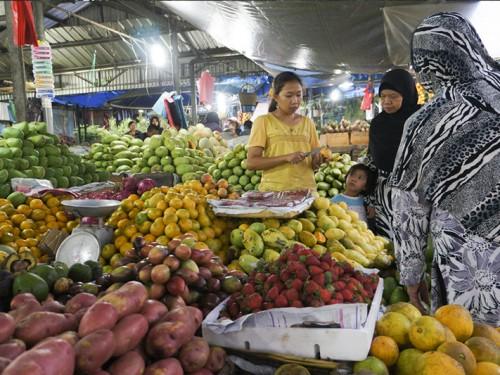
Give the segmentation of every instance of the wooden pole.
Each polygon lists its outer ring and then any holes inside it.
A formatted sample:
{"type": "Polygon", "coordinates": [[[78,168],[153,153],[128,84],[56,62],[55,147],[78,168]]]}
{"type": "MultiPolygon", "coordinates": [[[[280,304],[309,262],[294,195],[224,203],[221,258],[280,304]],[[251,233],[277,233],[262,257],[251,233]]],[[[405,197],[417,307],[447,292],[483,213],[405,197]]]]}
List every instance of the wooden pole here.
{"type": "Polygon", "coordinates": [[[14,44],[13,19],[11,7],[11,1],[6,1],[4,4],[5,6],[7,33],[7,43],[10,65],[10,74],[13,81],[13,93],[16,116],[16,121],[18,122],[26,120],[26,115],[27,103],[25,85],[25,74],[23,57],[22,53],[22,49],[14,44]]]}
{"type": "Polygon", "coordinates": [[[171,56],[172,54],[172,70],[174,86],[174,90],[179,94],[181,94],[180,87],[180,72],[178,58],[179,53],[178,48],[178,37],[176,25],[175,20],[170,20],[170,42],[172,51],[171,56]]]}
{"type": "Polygon", "coordinates": [[[197,110],[196,91],[196,87],[195,66],[193,59],[189,64],[190,85],[191,91],[191,111],[192,125],[196,125],[198,121],[197,120],[197,110]]]}

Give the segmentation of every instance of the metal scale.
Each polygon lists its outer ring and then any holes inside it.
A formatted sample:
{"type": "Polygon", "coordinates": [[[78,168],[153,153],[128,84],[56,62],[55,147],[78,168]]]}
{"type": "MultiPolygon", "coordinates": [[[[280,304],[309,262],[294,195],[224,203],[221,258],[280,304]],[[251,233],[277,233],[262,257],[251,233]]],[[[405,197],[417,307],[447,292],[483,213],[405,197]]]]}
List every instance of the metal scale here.
{"type": "Polygon", "coordinates": [[[93,217],[98,219],[98,224],[81,224],[73,230],[71,234],[62,242],[57,251],[55,260],[63,262],[69,266],[75,263],[83,263],[89,260],[97,261],[103,247],[112,241],[113,235],[113,229],[104,224],[104,220],[120,206],[120,201],[114,200],[102,200],[98,199],[92,200],[87,200],[78,199],[62,201],[62,204],[66,211],[78,217],[93,217]]]}

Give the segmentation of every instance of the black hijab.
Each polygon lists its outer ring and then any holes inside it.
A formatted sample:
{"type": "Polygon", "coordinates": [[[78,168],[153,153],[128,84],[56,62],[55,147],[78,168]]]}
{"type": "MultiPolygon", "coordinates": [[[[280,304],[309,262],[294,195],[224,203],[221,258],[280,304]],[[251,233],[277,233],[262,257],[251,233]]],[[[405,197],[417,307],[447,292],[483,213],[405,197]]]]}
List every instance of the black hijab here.
{"type": "Polygon", "coordinates": [[[414,80],[410,73],[403,69],[395,69],[386,73],[382,78],[379,90],[379,94],[384,89],[389,89],[399,92],[403,97],[402,106],[398,112],[391,114],[382,112],[372,120],[369,133],[369,152],[377,169],[387,172],[392,171],[397,152],[401,139],[405,122],[412,114],[418,110],[417,100],[418,96],[414,80]]]}

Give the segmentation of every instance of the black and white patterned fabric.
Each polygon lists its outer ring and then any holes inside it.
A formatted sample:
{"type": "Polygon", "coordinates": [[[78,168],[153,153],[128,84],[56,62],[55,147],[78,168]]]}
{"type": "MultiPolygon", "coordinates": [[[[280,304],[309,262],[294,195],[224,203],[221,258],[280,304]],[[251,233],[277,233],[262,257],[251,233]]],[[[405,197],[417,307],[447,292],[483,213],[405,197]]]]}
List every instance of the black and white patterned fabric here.
{"type": "Polygon", "coordinates": [[[441,13],[427,18],[415,29],[412,40],[412,63],[422,85],[436,94],[433,99],[407,120],[392,176],[393,227],[396,255],[403,285],[416,285],[421,280],[425,267],[424,254],[427,236],[431,234],[435,251],[432,272],[432,308],[448,303],[462,304],[471,312],[475,319],[498,326],[500,322],[500,65],[489,56],[473,26],[457,13],[441,13]]]}

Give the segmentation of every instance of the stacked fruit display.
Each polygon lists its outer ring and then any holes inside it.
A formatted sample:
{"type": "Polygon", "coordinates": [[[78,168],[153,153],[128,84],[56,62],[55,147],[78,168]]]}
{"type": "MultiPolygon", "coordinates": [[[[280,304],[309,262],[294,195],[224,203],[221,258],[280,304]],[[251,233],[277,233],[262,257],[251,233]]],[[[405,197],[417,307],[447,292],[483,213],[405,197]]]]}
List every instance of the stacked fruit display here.
{"type": "Polygon", "coordinates": [[[149,173],[160,172],[175,173],[182,177],[183,182],[200,178],[206,171],[214,159],[202,151],[195,149],[196,145],[196,139],[190,139],[182,133],[174,136],[171,131],[166,131],[161,135],[155,135],[145,140],[143,148],[143,154],[141,159],[136,160],[136,164],[131,168],[131,172],[136,173],[149,173]]]}
{"type": "Polygon", "coordinates": [[[249,170],[247,168],[247,151],[245,146],[240,144],[236,146],[233,150],[222,157],[217,159],[213,165],[208,168],[208,172],[212,175],[215,180],[224,179],[228,181],[230,187],[230,191],[236,191],[236,192],[257,190],[260,180],[261,172],[249,170]]]}
{"type": "Polygon", "coordinates": [[[201,124],[196,124],[198,125],[189,127],[188,132],[196,138],[197,142],[197,148],[205,152],[209,151],[209,155],[214,156],[221,156],[225,154],[230,151],[225,140],[221,136],[220,132],[215,131],[215,132],[201,124]]]}
{"type": "Polygon", "coordinates": [[[89,161],[94,163],[98,171],[105,171],[118,173],[129,172],[134,164],[142,157],[142,151],[143,141],[128,135],[125,135],[120,137],[110,134],[104,134],[101,139],[102,143],[93,143],[86,157],[89,161]]]}
{"type": "Polygon", "coordinates": [[[166,245],[172,239],[184,233],[194,233],[199,241],[203,242],[218,255],[223,256],[229,244],[229,236],[228,231],[231,223],[215,217],[208,206],[207,199],[213,199],[227,196],[227,181],[220,181],[216,185],[210,180],[203,183],[197,180],[170,187],[154,188],[140,196],[133,194],[121,202],[120,208],[111,215],[108,224],[115,228],[114,243],[104,247],[102,255],[112,266],[133,247],[133,241],[138,237],[142,237],[148,242],[157,242],[162,245],[166,245]]]}
{"type": "Polygon", "coordinates": [[[78,224],[78,220],[72,220],[65,212],[61,204],[63,200],[73,198],[69,195],[54,195],[50,193],[44,194],[42,198],[27,197],[20,193],[12,193],[8,199],[0,199],[0,242],[6,247],[0,248],[0,264],[10,270],[10,264],[14,261],[16,257],[24,257],[28,254],[36,260],[41,261],[47,260],[48,255],[42,253],[38,246],[39,242],[44,234],[51,229],[59,229],[69,234],[78,224]],[[9,249],[9,248],[15,251],[14,255],[9,249]]]}
{"type": "Polygon", "coordinates": [[[319,195],[325,197],[332,197],[343,192],[345,183],[346,176],[351,166],[355,164],[351,159],[349,154],[337,154],[332,154],[331,160],[327,163],[322,164],[315,176],[319,195]]]}
{"type": "Polygon", "coordinates": [[[319,197],[315,200],[311,209],[296,219],[286,220],[268,219],[261,222],[245,222],[231,232],[231,243],[232,247],[229,252],[234,267],[240,267],[247,272],[253,271],[260,257],[269,262],[277,259],[281,250],[298,241],[314,251],[320,255],[330,253],[335,259],[349,262],[353,266],[385,268],[391,264],[393,259],[388,251],[390,243],[382,237],[374,235],[367,227],[366,223],[360,220],[355,212],[349,211],[344,203],[332,203],[326,198],[319,197]]]}
{"type": "Polygon", "coordinates": [[[274,263],[267,263],[249,275],[248,281],[239,292],[232,294],[228,302],[224,315],[234,320],[245,314],[273,308],[320,306],[340,303],[361,302],[370,303],[378,284],[379,277],[375,274],[369,275],[354,270],[349,264],[344,262],[338,263],[328,254],[320,256],[315,252],[297,243],[290,249],[283,252],[274,263]]]}
{"type": "Polygon", "coordinates": [[[47,134],[46,123],[31,123],[21,122],[3,130],[0,142],[0,197],[5,198],[11,193],[10,179],[15,178],[44,178],[50,180],[54,187],[66,188],[72,186],[77,186],[94,181],[103,181],[108,179],[109,175],[103,172],[97,172],[94,164],[87,161],[83,161],[80,157],[71,153],[66,145],[60,144],[56,135],[47,134]]]}
{"type": "Polygon", "coordinates": [[[191,306],[173,305],[169,309],[161,302],[148,299],[148,289],[140,282],[130,281],[120,286],[116,284],[101,295],[99,299],[87,293],[78,294],[64,304],[51,300],[46,300],[42,304],[30,293],[17,294],[10,302],[10,313],[0,313],[0,372],[5,375],[42,373],[46,375],[99,374],[121,375],[126,374],[142,374],[151,375],[162,373],[181,375],[185,373],[213,375],[224,367],[225,353],[223,349],[209,346],[205,340],[195,336],[203,317],[201,310],[191,306]]]}
{"type": "Polygon", "coordinates": [[[500,333],[492,327],[472,321],[471,315],[464,307],[457,305],[446,305],[439,308],[433,316],[423,316],[412,304],[401,302],[388,307],[387,311],[376,324],[376,336],[373,340],[370,351],[371,356],[364,361],[356,364],[354,374],[360,374],[363,369],[378,375],[389,374],[389,369],[400,375],[427,374],[438,375],[442,374],[451,375],[492,375],[500,373],[500,333]]]}

